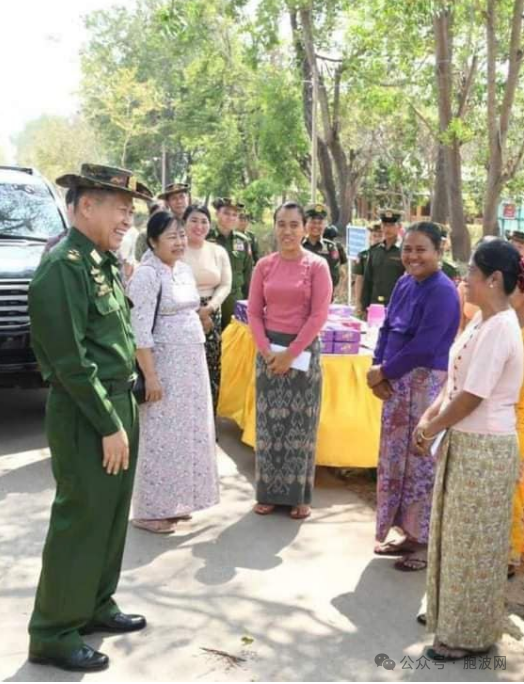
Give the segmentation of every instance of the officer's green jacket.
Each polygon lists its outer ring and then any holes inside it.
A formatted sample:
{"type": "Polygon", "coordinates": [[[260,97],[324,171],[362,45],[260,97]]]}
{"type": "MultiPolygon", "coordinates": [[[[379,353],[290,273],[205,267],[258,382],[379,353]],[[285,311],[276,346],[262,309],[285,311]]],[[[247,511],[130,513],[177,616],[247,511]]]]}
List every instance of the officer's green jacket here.
{"type": "Polygon", "coordinates": [[[340,271],[341,261],[339,249],[336,243],[326,238],[320,238],[316,243],[312,243],[308,238],[305,238],[302,244],[303,248],[324,258],[327,262],[330,272],[331,278],[333,283],[333,287],[337,286],[340,280],[340,271]]]}
{"type": "Polygon", "coordinates": [[[244,234],[250,240],[253,264],[256,264],[260,257],[259,250],[258,239],[254,232],[246,230],[244,234]]]}
{"type": "Polygon", "coordinates": [[[217,228],[213,228],[210,232],[207,239],[225,248],[229,255],[232,269],[232,285],[231,296],[236,301],[244,298],[248,295],[253,266],[253,262],[251,250],[251,244],[249,238],[241,232],[233,231],[226,238],[217,228]]]}
{"type": "Polygon", "coordinates": [[[373,246],[361,251],[357,256],[352,267],[352,274],[357,275],[364,276],[365,270],[369,256],[369,253],[373,246]]]}
{"type": "Polygon", "coordinates": [[[389,248],[386,247],[386,243],[382,242],[372,248],[368,254],[368,258],[365,270],[362,295],[362,303],[363,309],[367,309],[371,304],[378,303],[387,306],[396,283],[403,274],[405,270],[401,260],[401,250],[398,245],[394,245],[389,248]]]}
{"type": "Polygon", "coordinates": [[[455,281],[460,278],[459,272],[455,265],[450,262],[442,260],[441,265],[441,269],[451,280],[455,281]]]}
{"type": "Polygon", "coordinates": [[[110,252],[100,252],[90,240],[73,227],[66,238],[43,259],[31,283],[29,290],[29,312],[31,320],[32,345],[45,381],[64,388],[101,437],[116,433],[123,425],[113,407],[104,384],[131,381],[135,371],[135,344],[129,316],[129,309],[120,280],[117,259],[110,252]]]}

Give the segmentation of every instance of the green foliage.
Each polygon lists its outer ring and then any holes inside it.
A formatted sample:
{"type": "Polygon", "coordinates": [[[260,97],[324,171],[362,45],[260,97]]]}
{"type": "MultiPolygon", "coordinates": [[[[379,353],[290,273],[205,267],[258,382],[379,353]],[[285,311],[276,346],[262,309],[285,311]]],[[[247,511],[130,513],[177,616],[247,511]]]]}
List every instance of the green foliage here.
{"type": "MultiPolygon", "coordinates": [[[[376,202],[425,203],[432,193],[437,144],[459,142],[463,159],[465,200],[470,214],[482,205],[487,160],[484,2],[463,0],[196,0],[139,0],[133,5],[89,13],[86,22],[89,39],[82,52],[82,93],[84,118],[90,122],[110,161],[129,165],[158,191],[161,179],[161,149],[166,146],[169,178],[190,178],[195,195],[203,198],[227,193],[242,196],[259,218],[281,196],[307,197],[310,143],[304,123],[303,76],[292,41],[290,15],[305,9],[311,9],[318,65],[333,115],[336,73],[339,77],[340,114],[337,132],[347,157],[364,168],[363,194],[376,202]],[[435,66],[434,16],[444,12],[453,17],[454,48],[453,103],[454,118],[446,131],[439,136],[435,66]],[[473,55],[478,55],[479,67],[464,111],[459,115],[459,95],[467,77],[473,55]]],[[[512,0],[500,0],[498,7],[499,93],[504,84],[512,0]]],[[[509,150],[516,153],[522,140],[524,97],[520,88],[509,134],[509,150]]],[[[523,174],[517,174],[510,188],[513,193],[524,187],[523,174]]]]}
{"type": "Polygon", "coordinates": [[[33,121],[29,122],[18,136],[13,141],[16,147],[16,160],[19,165],[36,167],[41,173],[51,180],[67,172],[77,172],[82,162],[91,162],[104,163],[106,159],[105,155],[93,130],[86,121],[78,117],[71,119],[58,116],[43,116],[33,121]]]}

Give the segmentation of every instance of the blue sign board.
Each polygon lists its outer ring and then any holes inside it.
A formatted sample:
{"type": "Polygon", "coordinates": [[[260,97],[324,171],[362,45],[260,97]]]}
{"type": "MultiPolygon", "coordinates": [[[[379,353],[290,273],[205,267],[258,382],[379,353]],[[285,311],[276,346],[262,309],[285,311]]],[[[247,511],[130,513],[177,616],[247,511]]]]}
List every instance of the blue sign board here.
{"type": "Polygon", "coordinates": [[[349,225],[346,227],[347,239],[347,246],[348,256],[351,258],[356,258],[361,251],[365,250],[368,246],[368,231],[366,227],[349,225]]]}

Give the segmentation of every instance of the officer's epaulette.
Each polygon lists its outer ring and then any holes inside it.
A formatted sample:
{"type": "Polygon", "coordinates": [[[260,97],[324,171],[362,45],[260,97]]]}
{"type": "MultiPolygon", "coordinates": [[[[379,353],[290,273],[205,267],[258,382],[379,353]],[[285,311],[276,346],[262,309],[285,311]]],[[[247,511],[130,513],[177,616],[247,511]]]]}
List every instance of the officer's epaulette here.
{"type": "Polygon", "coordinates": [[[69,243],[66,238],[59,243],[48,255],[52,261],[66,261],[70,263],[74,263],[81,264],[83,261],[83,256],[79,250],[69,243]]]}
{"type": "Polygon", "coordinates": [[[239,231],[233,231],[233,236],[235,239],[239,239],[243,240],[248,243],[250,243],[250,239],[243,233],[239,231]]]}

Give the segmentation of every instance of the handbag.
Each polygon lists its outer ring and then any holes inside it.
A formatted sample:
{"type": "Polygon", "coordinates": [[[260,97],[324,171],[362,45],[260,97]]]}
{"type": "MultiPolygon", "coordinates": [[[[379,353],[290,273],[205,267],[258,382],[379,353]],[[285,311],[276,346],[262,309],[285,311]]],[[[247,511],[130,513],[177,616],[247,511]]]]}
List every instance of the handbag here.
{"type": "MultiPolygon", "coordinates": [[[[135,399],[138,404],[146,403],[146,393],[145,378],[138,362],[136,364],[136,378],[134,382],[132,391],[134,395],[135,399]]],[[[161,299],[162,288],[160,284],[154,315],[153,323],[151,332],[154,332],[158,316],[161,299]]]]}

